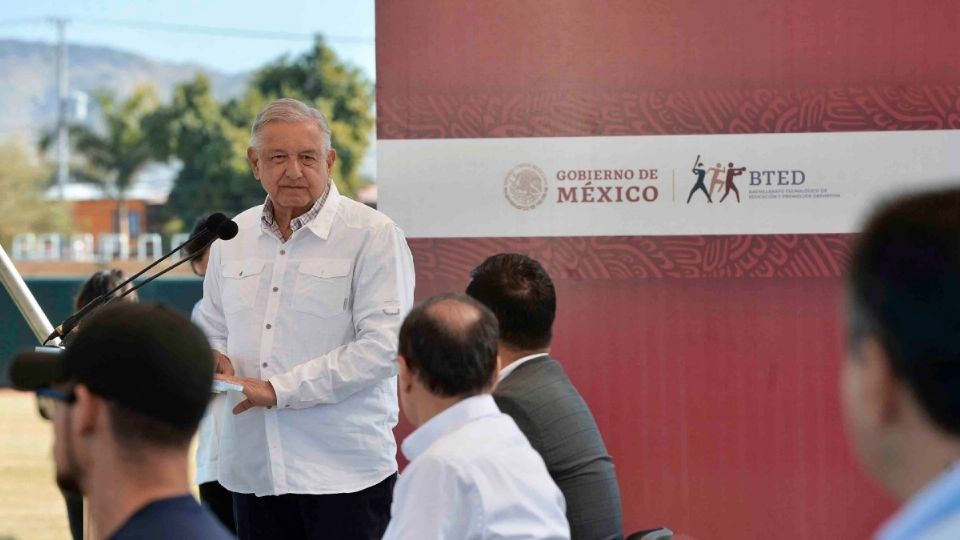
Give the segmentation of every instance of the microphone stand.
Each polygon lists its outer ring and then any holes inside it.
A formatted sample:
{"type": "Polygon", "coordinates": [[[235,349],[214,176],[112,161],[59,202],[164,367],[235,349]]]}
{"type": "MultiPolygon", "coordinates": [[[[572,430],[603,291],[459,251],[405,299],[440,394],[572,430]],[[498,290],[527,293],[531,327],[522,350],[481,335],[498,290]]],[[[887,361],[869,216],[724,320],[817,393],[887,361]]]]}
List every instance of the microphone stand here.
{"type": "MultiPolygon", "coordinates": [[[[198,257],[203,252],[203,248],[193,253],[192,253],[173,264],[165,268],[159,272],[150,276],[143,281],[126,290],[121,294],[116,297],[108,298],[104,303],[105,305],[122,298],[138,290],[149,283],[179,266],[198,257]]],[[[204,249],[217,239],[215,236],[213,239],[204,246],[204,249]]]]}
{"type": "Polygon", "coordinates": [[[192,253],[148,278],[142,282],[127,290],[118,296],[107,299],[106,303],[122,298],[141,288],[150,282],[167,273],[177,267],[196,258],[208,248],[212,243],[218,239],[226,241],[235,237],[238,231],[237,226],[232,220],[225,220],[219,226],[216,232],[203,246],[192,253]]]}
{"type": "MultiPolygon", "coordinates": [[[[209,235],[213,237],[207,245],[217,238],[217,232],[219,227],[228,220],[222,213],[216,213],[207,218],[204,230],[193,235],[164,255],[124,281],[109,291],[93,299],[76,312],[68,317],[49,334],[42,344],[45,345],[55,338],[63,338],[73,330],[77,323],[92,311],[98,307],[109,302],[113,294],[176,253],[191,242],[204,235],[209,235]]],[[[182,264],[182,260],[176,264],[182,264]]]]}

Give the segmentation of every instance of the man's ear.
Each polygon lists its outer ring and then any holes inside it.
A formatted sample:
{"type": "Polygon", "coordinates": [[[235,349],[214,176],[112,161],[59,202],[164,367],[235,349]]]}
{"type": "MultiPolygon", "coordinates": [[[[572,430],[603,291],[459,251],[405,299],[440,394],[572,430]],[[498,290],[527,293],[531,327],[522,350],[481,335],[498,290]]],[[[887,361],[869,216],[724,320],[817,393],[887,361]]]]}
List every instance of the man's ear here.
{"type": "Polygon", "coordinates": [[[413,375],[410,370],[406,359],[402,355],[398,355],[399,370],[398,379],[400,391],[408,394],[412,388],[413,380],[413,375]]]}
{"type": "Polygon", "coordinates": [[[331,173],[337,157],[336,149],[331,148],[327,153],[325,160],[326,165],[328,174],[331,173]]]}
{"type": "Polygon", "coordinates": [[[496,362],[494,370],[492,377],[492,383],[491,388],[495,389],[499,380],[499,375],[502,368],[502,359],[499,353],[496,358],[496,362]]]}
{"type": "Polygon", "coordinates": [[[254,177],[259,180],[260,178],[260,174],[259,167],[260,163],[259,156],[255,149],[252,146],[247,148],[247,158],[253,172],[254,177]]]}
{"type": "Polygon", "coordinates": [[[862,396],[864,411],[868,416],[869,421],[879,426],[895,422],[902,411],[899,388],[901,383],[894,371],[889,357],[886,351],[878,340],[872,337],[866,337],[857,345],[859,359],[854,361],[862,362],[862,396]]]}
{"type": "Polygon", "coordinates": [[[88,388],[82,384],[78,384],[73,390],[76,397],[76,402],[71,406],[73,417],[72,428],[80,437],[85,436],[95,432],[103,427],[99,425],[103,420],[102,413],[105,406],[102,398],[90,392],[88,388]]]}

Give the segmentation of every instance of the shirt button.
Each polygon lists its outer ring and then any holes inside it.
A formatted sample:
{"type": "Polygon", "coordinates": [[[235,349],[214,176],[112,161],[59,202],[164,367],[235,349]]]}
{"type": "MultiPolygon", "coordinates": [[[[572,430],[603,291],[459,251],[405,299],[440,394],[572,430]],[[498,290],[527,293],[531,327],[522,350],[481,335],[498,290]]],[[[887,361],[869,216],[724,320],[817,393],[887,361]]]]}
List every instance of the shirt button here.
{"type": "Polygon", "coordinates": [[[286,251],[284,250],[280,250],[280,255],[285,255],[286,253],[286,251]]]}
{"type": "Polygon", "coordinates": [[[277,287],[273,287],[273,292],[278,292],[279,290],[279,288],[277,287]]]}
{"type": "Polygon", "coordinates": [[[265,328],[269,330],[270,329],[272,328],[272,325],[268,323],[268,324],[265,325],[265,328]]]}
{"type": "Polygon", "coordinates": [[[261,366],[265,368],[268,367],[268,363],[267,362],[263,362],[261,366]]]}

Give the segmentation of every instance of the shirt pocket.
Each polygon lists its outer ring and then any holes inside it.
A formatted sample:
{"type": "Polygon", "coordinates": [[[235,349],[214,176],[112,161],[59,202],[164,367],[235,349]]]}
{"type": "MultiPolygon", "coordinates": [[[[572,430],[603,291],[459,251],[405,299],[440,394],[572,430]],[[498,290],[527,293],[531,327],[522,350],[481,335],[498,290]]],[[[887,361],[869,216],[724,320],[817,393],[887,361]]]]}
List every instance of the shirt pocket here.
{"type": "Polygon", "coordinates": [[[301,262],[298,270],[296,284],[294,288],[294,297],[290,307],[294,310],[322,317],[332,317],[343,313],[349,305],[352,263],[350,259],[321,259],[301,262]]]}
{"type": "Polygon", "coordinates": [[[224,262],[221,272],[223,293],[222,298],[224,313],[234,313],[243,309],[248,309],[254,306],[260,287],[261,278],[265,264],[264,260],[238,260],[224,262]]]}

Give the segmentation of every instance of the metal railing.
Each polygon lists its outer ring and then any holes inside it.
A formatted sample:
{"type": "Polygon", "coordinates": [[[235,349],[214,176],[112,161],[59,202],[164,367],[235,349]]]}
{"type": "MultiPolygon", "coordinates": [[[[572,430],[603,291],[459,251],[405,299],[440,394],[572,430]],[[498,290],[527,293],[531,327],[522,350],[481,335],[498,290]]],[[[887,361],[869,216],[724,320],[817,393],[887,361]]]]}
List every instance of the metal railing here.
{"type": "MultiPolygon", "coordinates": [[[[107,262],[117,260],[151,260],[158,257],[164,252],[161,234],[154,233],[140,234],[133,245],[127,236],[114,233],[101,233],[95,242],[94,235],[87,233],[64,235],[53,233],[38,234],[32,233],[17,234],[13,239],[10,259],[17,261],[59,261],[82,262],[107,262]]],[[[190,234],[180,233],[172,236],[169,245],[171,249],[188,239],[190,234]]]]}

